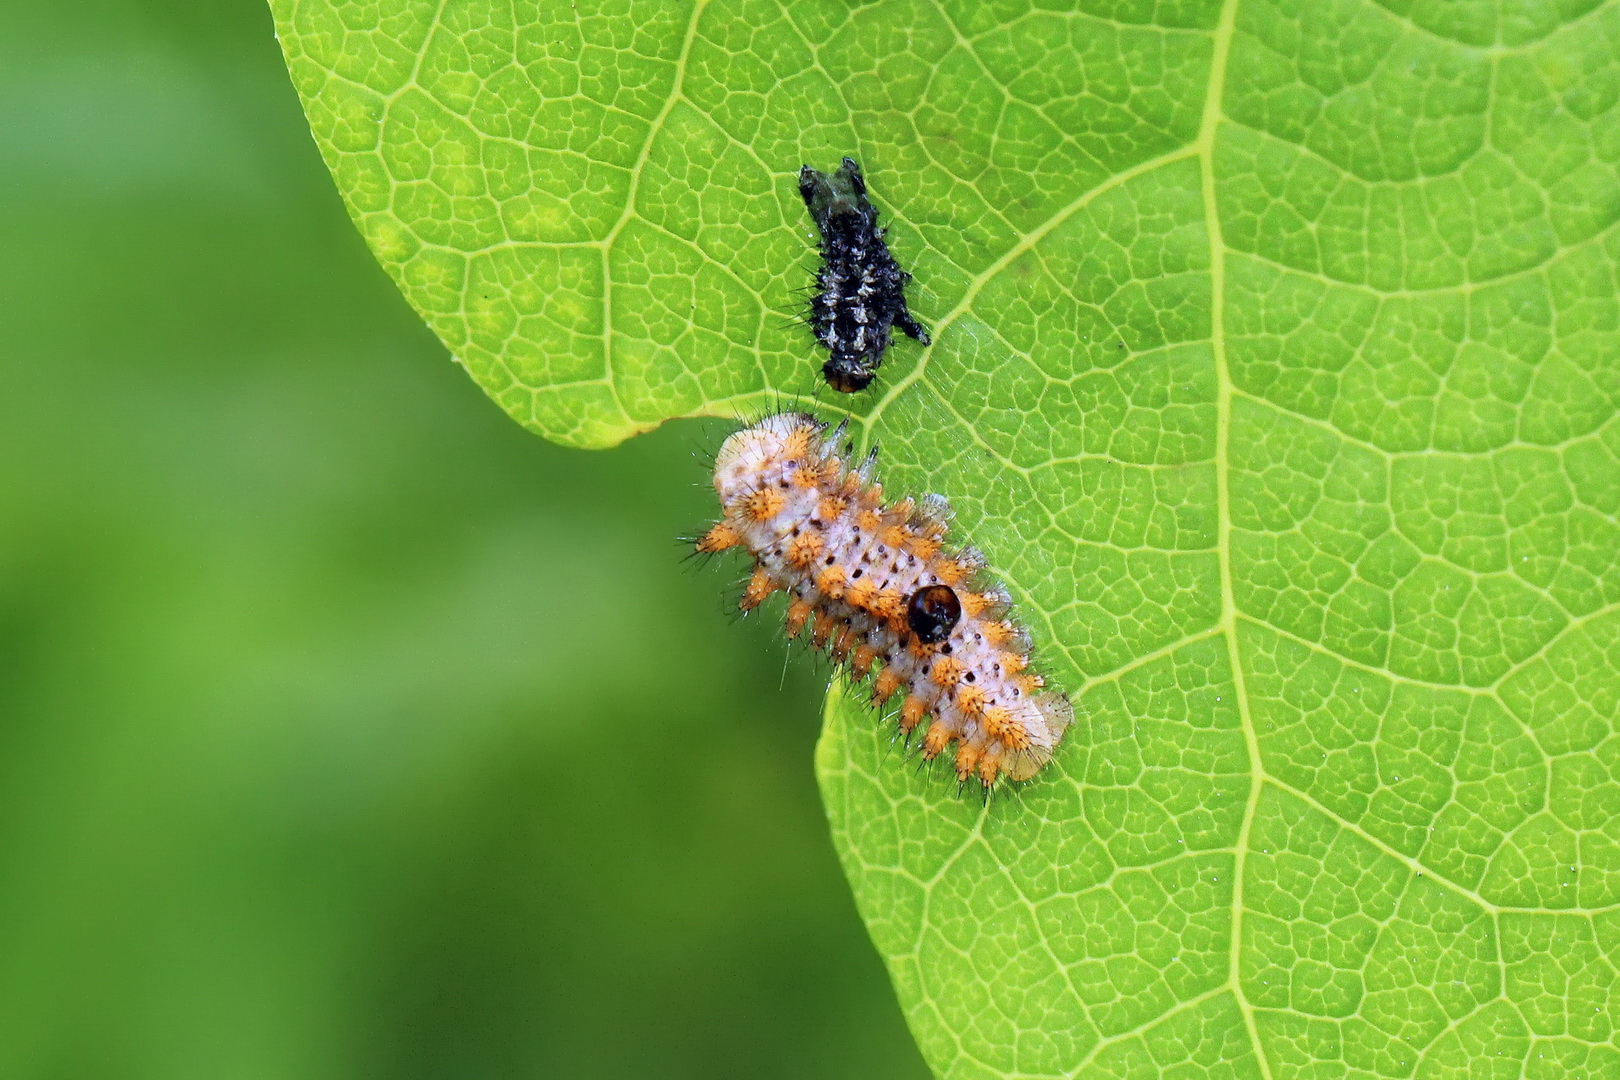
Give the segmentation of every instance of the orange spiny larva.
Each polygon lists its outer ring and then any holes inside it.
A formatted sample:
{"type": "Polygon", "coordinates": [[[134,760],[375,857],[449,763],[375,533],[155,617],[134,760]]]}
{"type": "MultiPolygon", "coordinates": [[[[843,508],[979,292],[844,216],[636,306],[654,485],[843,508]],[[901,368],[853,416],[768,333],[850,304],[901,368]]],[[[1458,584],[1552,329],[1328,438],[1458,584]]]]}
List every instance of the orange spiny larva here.
{"type": "Polygon", "coordinates": [[[722,506],[722,518],[697,544],[702,552],[742,547],[756,563],[740,606],[749,610],[777,590],[789,594],[787,632],[797,638],[809,623],[814,644],[849,666],[855,678],[873,676],[872,699],[880,705],[901,693],[900,728],[907,736],[927,722],[921,753],[931,759],[956,743],[955,772],[963,782],[976,776],[988,788],[1000,777],[1029,780],[1049,759],[1073,716],[1069,699],[1029,673],[1029,636],[1007,616],[1011,600],[1001,588],[982,580],[983,558],[975,551],[944,546],[948,508],[938,497],[885,504],[868,465],[852,469],[836,455],[841,435],[805,413],[787,412],[767,417],[727,438],[715,461],[714,485],[722,506]]]}

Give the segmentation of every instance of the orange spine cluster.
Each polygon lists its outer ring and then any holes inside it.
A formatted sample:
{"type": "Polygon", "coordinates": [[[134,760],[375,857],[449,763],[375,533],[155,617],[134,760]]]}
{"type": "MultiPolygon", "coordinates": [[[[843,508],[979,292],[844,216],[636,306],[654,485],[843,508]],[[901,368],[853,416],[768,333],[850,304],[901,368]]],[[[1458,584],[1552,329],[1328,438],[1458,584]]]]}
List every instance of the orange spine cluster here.
{"type": "Polygon", "coordinates": [[[859,679],[872,677],[872,699],[882,705],[903,691],[898,722],[907,736],[927,722],[920,752],[931,760],[954,743],[957,776],[993,785],[1000,776],[1027,780],[1047,762],[1073,715],[1067,697],[1046,689],[1042,677],[1031,670],[1028,635],[1008,617],[1010,602],[1003,590],[981,579],[982,560],[974,551],[945,548],[948,509],[941,499],[884,504],[881,487],[869,476],[871,464],[852,470],[836,454],[839,435],[804,413],[775,414],[730,436],[717,455],[714,482],[723,517],[696,545],[704,553],[742,547],[756,562],[740,604],[748,611],[779,590],[790,595],[785,625],[790,638],[804,633],[859,679]]]}

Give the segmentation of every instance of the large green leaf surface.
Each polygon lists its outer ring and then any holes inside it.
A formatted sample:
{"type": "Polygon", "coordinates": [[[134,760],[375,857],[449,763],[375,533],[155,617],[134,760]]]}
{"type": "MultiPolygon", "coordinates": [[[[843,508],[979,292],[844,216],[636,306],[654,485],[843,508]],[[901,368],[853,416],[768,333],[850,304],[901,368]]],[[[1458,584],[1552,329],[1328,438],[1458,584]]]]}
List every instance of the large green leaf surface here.
{"type": "Polygon", "coordinates": [[[986,806],[894,752],[889,731],[834,691],[818,763],[832,827],[859,903],[927,1058],[944,1077],[1620,1077],[1615,1037],[1620,904],[1620,3],[1578,0],[1162,0],[623,3],[273,1],[284,49],[322,149],[371,247],[463,365],[519,421],[557,441],[601,447],[674,416],[744,413],[816,388],[817,350],[791,317],[814,262],[793,173],[852,153],[863,163],[935,345],[895,344],[875,394],[818,405],[853,410],[864,438],[883,444],[890,490],[941,491],[1017,596],[1056,681],[1075,693],[1078,719],[1054,765],[1035,782],[986,806]]]}

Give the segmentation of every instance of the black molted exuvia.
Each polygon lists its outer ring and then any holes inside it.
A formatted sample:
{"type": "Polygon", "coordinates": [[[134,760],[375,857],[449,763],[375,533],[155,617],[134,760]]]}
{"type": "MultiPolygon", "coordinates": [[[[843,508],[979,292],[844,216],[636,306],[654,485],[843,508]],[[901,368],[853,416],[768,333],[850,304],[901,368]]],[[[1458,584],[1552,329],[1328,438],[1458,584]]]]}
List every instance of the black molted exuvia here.
{"type": "Polygon", "coordinates": [[[917,590],[908,599],[906,611],[907,623],[919,642],[925,645],[937,644],[945,640],[961,618],[962,608],[958,597],[950,587],[942,584],[933,584],[917,590]]]}
{"type": "Polygon", "coordinates": [[[809,326],[831,353],[822,370],[832,388],[847,394],[863,390],[873,381],[890,339],[892,326],[925,345],[931,343],[928,331],[909,314],[903,291],[911,276],[901,269],[889,251],[857,162],[846,156],[837,171],[823,174],[806,165],[800,170],[799,189],[819,233],[823,261],[810,307],[809,326]]]}

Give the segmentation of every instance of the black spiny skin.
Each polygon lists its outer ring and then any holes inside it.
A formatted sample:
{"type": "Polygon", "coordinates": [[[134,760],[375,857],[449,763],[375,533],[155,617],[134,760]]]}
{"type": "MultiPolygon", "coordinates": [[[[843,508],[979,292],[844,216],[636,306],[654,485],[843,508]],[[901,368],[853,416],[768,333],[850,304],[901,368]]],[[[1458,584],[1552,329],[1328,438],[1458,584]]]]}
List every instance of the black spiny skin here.
{"type": "Polygon", "coordinates": [[[931,343],[928,331],[909,314],[903,292],[911,276],[901,269],[887,248],[857,162],[845,156],[838,170],[825,174],[803,165],[799,177],[799,190],[821,235],[820,248],[823,260],[810,306],[809,326],[830,352],[822,372],[833,389],[850,394],[867,388],[877,373],[894,326],[924,345],[931,343]]]}

